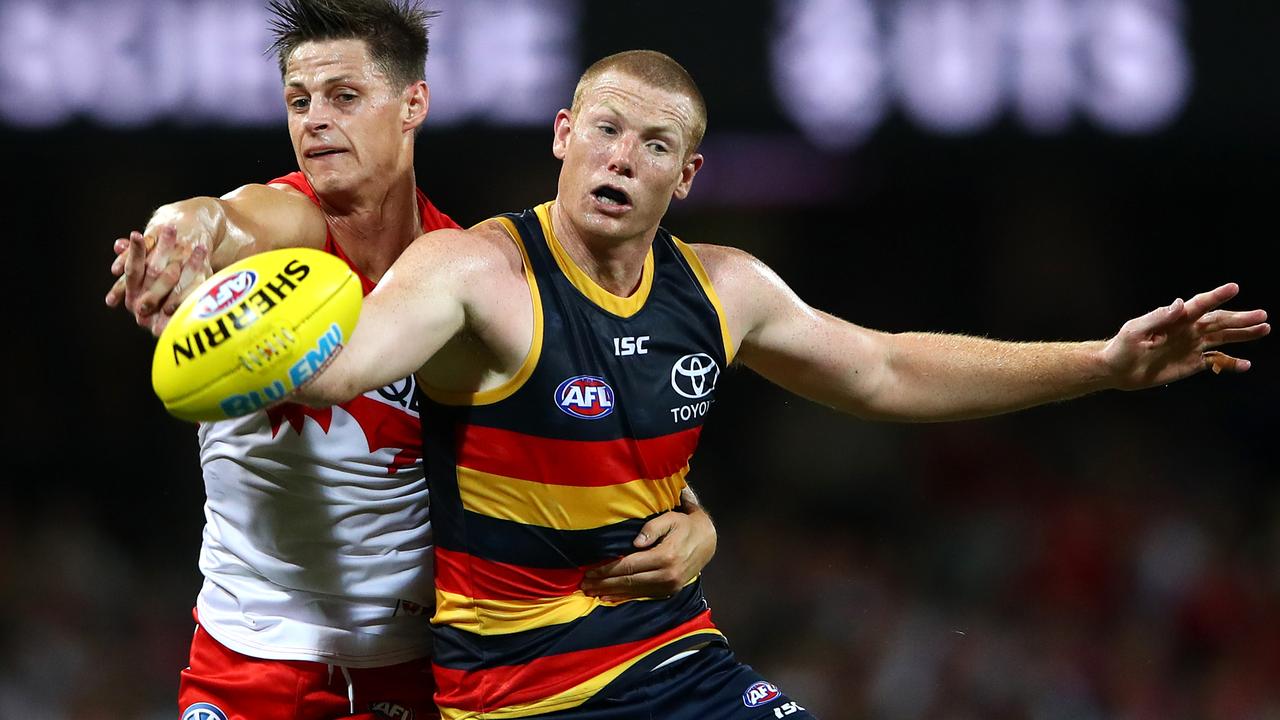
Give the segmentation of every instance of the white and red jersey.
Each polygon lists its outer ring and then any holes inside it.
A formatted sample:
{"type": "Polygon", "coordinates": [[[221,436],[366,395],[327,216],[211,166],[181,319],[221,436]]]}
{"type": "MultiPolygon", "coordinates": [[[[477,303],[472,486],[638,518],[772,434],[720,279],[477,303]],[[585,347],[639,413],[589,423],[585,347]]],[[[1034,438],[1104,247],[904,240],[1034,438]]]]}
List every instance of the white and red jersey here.
{"type": "MultiPolygon", "coordinates": [[[[205,581],[196,603],[200,623],[213,638],[232,650],[258,658],[318,661],[352,667],[371,667],[399,663],[429,654],[429,610],[433,603],[431,536],[416,389],[411,377],[325,410],[287,404],[237,419],[203,424],[199,428],[200,455],[207,497],[200,565],[205,581]]],[[[458,226],[417,192],[424,231],[458,226]]],[[[271,181],[291,185],[316,200],[315,195],[301,172],[271,181]]],[[[325,249],[351,263],[330,235],[325,249]]],[[[353,266],[368,293],[374,285],[353,266]]]]}

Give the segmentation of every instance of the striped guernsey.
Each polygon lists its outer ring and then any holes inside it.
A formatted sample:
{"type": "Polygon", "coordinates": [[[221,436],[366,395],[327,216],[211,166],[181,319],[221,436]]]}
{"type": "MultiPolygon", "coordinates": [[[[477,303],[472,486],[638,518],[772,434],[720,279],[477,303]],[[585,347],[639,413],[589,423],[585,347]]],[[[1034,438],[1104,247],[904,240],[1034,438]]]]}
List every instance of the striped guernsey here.
{"type": "Polygon", "coordinates": [[[701,428],[732,347],[718,300],[697,258],[686,245],[659,228],[636,292],[624,299],[605,292],[575,265],[553,235],[548,203],[531,210],[497,218],[521,248],[534,309],[533,342],[523,367],[507,385],[477,394],[460,395],[426,389],[421,413],[436,546],[436,613],[433,619],[437,702],[445,719],[526,717],[577,707],[608,686],[623,686],[677,654],[724,639],[713,625],[697,579],[670,599],[604,603],[578,590],[586,570],[633,551],[632,541],[646,521],[677,506],[701,428]]]}

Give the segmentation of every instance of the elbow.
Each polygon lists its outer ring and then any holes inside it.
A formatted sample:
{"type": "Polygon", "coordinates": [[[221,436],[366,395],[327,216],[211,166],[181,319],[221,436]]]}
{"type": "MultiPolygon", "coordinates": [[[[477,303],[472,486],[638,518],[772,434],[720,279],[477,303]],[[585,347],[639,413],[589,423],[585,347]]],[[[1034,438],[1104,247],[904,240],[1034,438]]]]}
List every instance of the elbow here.
{"type": "Polygon", "coordinates": [[[311,407],[322,408],[333,406],[347,401],[359,394],[358,390],[349,383],[343,382],[341,378],[326,371],[322,370],[297,388],[291,400],[311,407]]]}

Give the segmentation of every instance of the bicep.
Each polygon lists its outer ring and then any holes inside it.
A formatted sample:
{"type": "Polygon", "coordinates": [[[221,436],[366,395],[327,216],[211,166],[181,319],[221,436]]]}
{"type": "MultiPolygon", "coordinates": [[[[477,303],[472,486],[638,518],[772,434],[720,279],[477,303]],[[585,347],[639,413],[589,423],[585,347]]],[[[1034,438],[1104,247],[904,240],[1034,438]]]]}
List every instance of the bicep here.
{"type": "Polygon", "coordinates": [[[225,216],[224,236],[213,254],[213,268],[224,267],[240,259],[269,250],[291,247],[323,248],[327,237],[327,226],[322,210],[306,196],[287,186],[254,184],[244,186],[218,199],[225,216]]]}
{"type": "Polygon", "coordinates": [[[466,314],[463,299],[457,290],[459,280],[466,275],[465,259],[449,252],[447,240],[429,235],[420,238],[406,250],[364,301],[357,325],[347,345],[332,363],[329,382],[340,384],[351,395],[388,384],[418,371],[424,363],[464,326],[466,314]]]}
{"type": "Polygon", "coordinates": [[[757,259],[743,253],[726,263],[719,274],[721,281],[716,283],[735,335],[741,338],[737,357],[741,362],[772,382],[802,397],[857,415],[865,415],[883,381],[888,346],[886,334],[865,328],[809,306],[773,271],[757,259]]]}

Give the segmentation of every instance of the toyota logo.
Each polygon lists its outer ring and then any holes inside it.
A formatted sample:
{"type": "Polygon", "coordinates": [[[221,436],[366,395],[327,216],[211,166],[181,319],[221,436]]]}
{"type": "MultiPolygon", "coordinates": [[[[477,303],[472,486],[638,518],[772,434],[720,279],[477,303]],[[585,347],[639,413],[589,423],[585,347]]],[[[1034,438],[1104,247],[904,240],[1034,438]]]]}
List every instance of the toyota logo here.
{"type": "Polygon", "coordinates": [[[683,397],[691,399],[699,399],[705,397],[714,391],[720,372],[719,367],[715,360],[704,352],[682,356],[673,366],[671,372],[671,383],[674,390],[683,397]]]}

